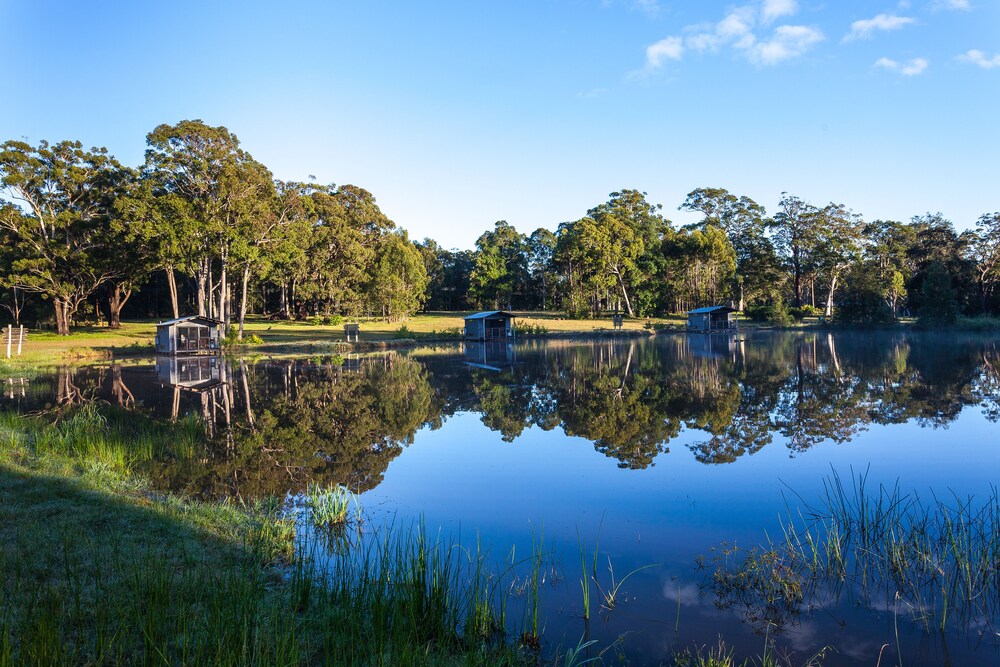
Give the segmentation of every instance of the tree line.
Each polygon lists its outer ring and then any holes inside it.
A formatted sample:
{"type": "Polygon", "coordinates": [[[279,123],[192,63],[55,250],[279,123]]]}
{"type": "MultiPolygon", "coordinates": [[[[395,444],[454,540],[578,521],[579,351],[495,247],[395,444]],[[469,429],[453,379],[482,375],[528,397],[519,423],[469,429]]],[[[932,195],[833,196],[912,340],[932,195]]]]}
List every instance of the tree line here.
{"type": "Polygon", "coordinates": [[[526,236],[502,220],[478,238],[475,251],[448,251],[427,239],[421,245],[429,280],[429,309],[460,309],[480,306],[563,311],[574,317],[596,316],[612,311],[642,317],[684,312],[695,307],[725,303],[762,319],[783,321],[794,315],[834,315],[847,322],[889,322],[901,315],[921,316],[940,322],[952,321],[960,314],[988,314],[997,312],[996,284],[1000,279],[1000,213],[983,214],[972,229],[961,233],[939,213],[915,216],[908,222],[885,220],[866,221],[843,204],[816,205],[784,192],[773,216],[754,200],[717,188],[698,188],[690,193],[678,209],[701,214],[699,222],[678,228],[662,214],[662,205],[647,202],[646,194],[632,189],[616,192],[577,221],[560,224],[554,233],[543,227],[526,236]]]}
{"type": "Polygon", "coordinates": [[[445,249],[432,239],[415,242],[380,210],[373,195],[358,186],[279,181],[244,149],[230,130],[189,120],[156,127],[148,136],[144,164],[135,169],[121,164],[103,148],[84,149],[79,141],[45,142],[8,141],[0,146],[0,282],[3,306],[16,323],[29,312],[37,319],[51,319],[62,335],[83,315],[117,326],[133,294],[143,293],[146,315],[167,302],[174,317],[191,312],[220,319],[241,338],[248,311],[286,318],[372,316],[398,321],[419,310],[517,309],[561,311],[572,317],[594,317],[614,311],[645,317],[683,312],[694,307],[728,303],[753,316],[778,321],[805,314],[820,314],[850,322],[888,322],[903,314],[938,323],[952,322],[959,314],[990,314],[997,311],[996,285],[1000,278],[1000,213],[984,213],[970,230],[960,233],[940,214],[919,215],[906,222],[865,219],[841,203],[818,205],[784,192],[773,215],[752,199],[717,188],[697,188],[678,208],[701,215],[699,222],[678,228],[641,191],[622,189],[577,220],[523,234],[503,220],[479,237],[474,250],[445,249]]]}

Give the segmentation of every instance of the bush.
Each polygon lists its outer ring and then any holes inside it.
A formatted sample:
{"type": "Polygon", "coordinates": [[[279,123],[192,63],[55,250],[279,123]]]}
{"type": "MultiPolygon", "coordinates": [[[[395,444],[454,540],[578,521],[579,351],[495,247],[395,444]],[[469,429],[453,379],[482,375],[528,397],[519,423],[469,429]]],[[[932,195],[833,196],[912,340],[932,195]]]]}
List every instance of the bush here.
{"type": "Polygon", "coordinates": [[[337,326],[342,324],[344,320],[343,316],[339,314],[325,316],[322,320],[322,324],[330,326],[337,326]]]}
{"type": "Polygon", "coordinates": [[[516,336],[540,336],[549,333],[548,327],[538,324],[532,324],[515,322],[514,330],[516,336]]]}
{"type": "Polygon", "coordinates": [[[744,316],[754,321],[783,325],[792,322],[787,308],[783,300],[779,299],[775,299],[771,304],[759,304],[746,307],[743,312],[744,316]]]}
{"type": "Polygon", "coordinates": [[[807,317],[820,317],[824,315],[824,309],[807,304],[797,308],[792,308],[787,311],[789,315],[796,320],[800,321],[807,317]]]}

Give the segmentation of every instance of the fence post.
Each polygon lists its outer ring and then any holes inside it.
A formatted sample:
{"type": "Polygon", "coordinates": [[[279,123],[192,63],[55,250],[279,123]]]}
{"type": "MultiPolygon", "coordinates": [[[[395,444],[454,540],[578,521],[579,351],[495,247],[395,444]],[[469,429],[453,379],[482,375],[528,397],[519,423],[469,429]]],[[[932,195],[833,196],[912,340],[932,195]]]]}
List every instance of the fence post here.
{"type": "Polygon", "coordinates": [[[19,338],[17,350],[17,356],[20,356],[22,351],[22,345],[24,337],[24,326],[20,324],[19,338]]]}
{"type": "Polygon", "coordinates": [[[7,329],[6,352],[6,358],[9,359],[11,358],[12,330],[12,325],[8,325],[7,329]]]}

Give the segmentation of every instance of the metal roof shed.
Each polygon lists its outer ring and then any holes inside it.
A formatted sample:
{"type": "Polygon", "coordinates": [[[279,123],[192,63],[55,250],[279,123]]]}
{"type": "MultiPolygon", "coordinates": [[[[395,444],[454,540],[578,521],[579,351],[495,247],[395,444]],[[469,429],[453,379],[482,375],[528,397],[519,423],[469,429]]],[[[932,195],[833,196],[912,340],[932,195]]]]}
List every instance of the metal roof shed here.
{"type": "Polygon", "coordinates": [[[466,340],[512,340],[514,336],[514,315],[506,311],[494,310],[472,314],[465,317],[464,336],[466,340]]]}
{"type": "Polygon", "coordinates": [[[709,333],[722,332],[734,332],[738,330],[737,309],[726,306],[709,306],[688,311],[688,331],[709,333]]]}
{"type": "Polygon", "coordinates": [[[181,355],[206,354],[214,354],[220,351],[222,321],[202,316],[186,316],[157,324],[156,341],[156,354],[181,355]]]}

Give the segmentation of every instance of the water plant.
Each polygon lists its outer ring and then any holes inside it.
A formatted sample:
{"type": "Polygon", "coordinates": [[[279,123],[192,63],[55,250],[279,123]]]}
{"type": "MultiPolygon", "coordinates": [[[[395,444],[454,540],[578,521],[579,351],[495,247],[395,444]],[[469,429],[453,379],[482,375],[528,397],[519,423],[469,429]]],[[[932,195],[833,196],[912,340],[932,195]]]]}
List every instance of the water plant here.
{"type": "Polygon", "coordinates": [[[328,487],[318,484],[310,483],[305,495],[305,504],[308,509],[312,523],[318,527],[331,527],[344,525],[351,519],[360,522],[361,518],[361,509],[356,495],[343,485],[337,485],[328,487]]]}
{"type": "Polygon", "coordinates": [[[852,476],[847,484],[835,470],[824,482],[824,492],[819,502],[788,513],[781,539],[746,550],[727,545],[717,552],[709,584],[722,605],[743,604],[752,619],[778,624],[799,611],[809,598],[821,590],[836,597],[857,590],[865,603],[878,593],[888,609],[901,603],[905,612],[928,631],[954,628],[963,632],[994,624],[1000,613],[1000,502],[995,486],[985,499],[955,497],[924,502],[915,493],[903,493],[898,485],[869,489],[867,472],[852,476]]]}

